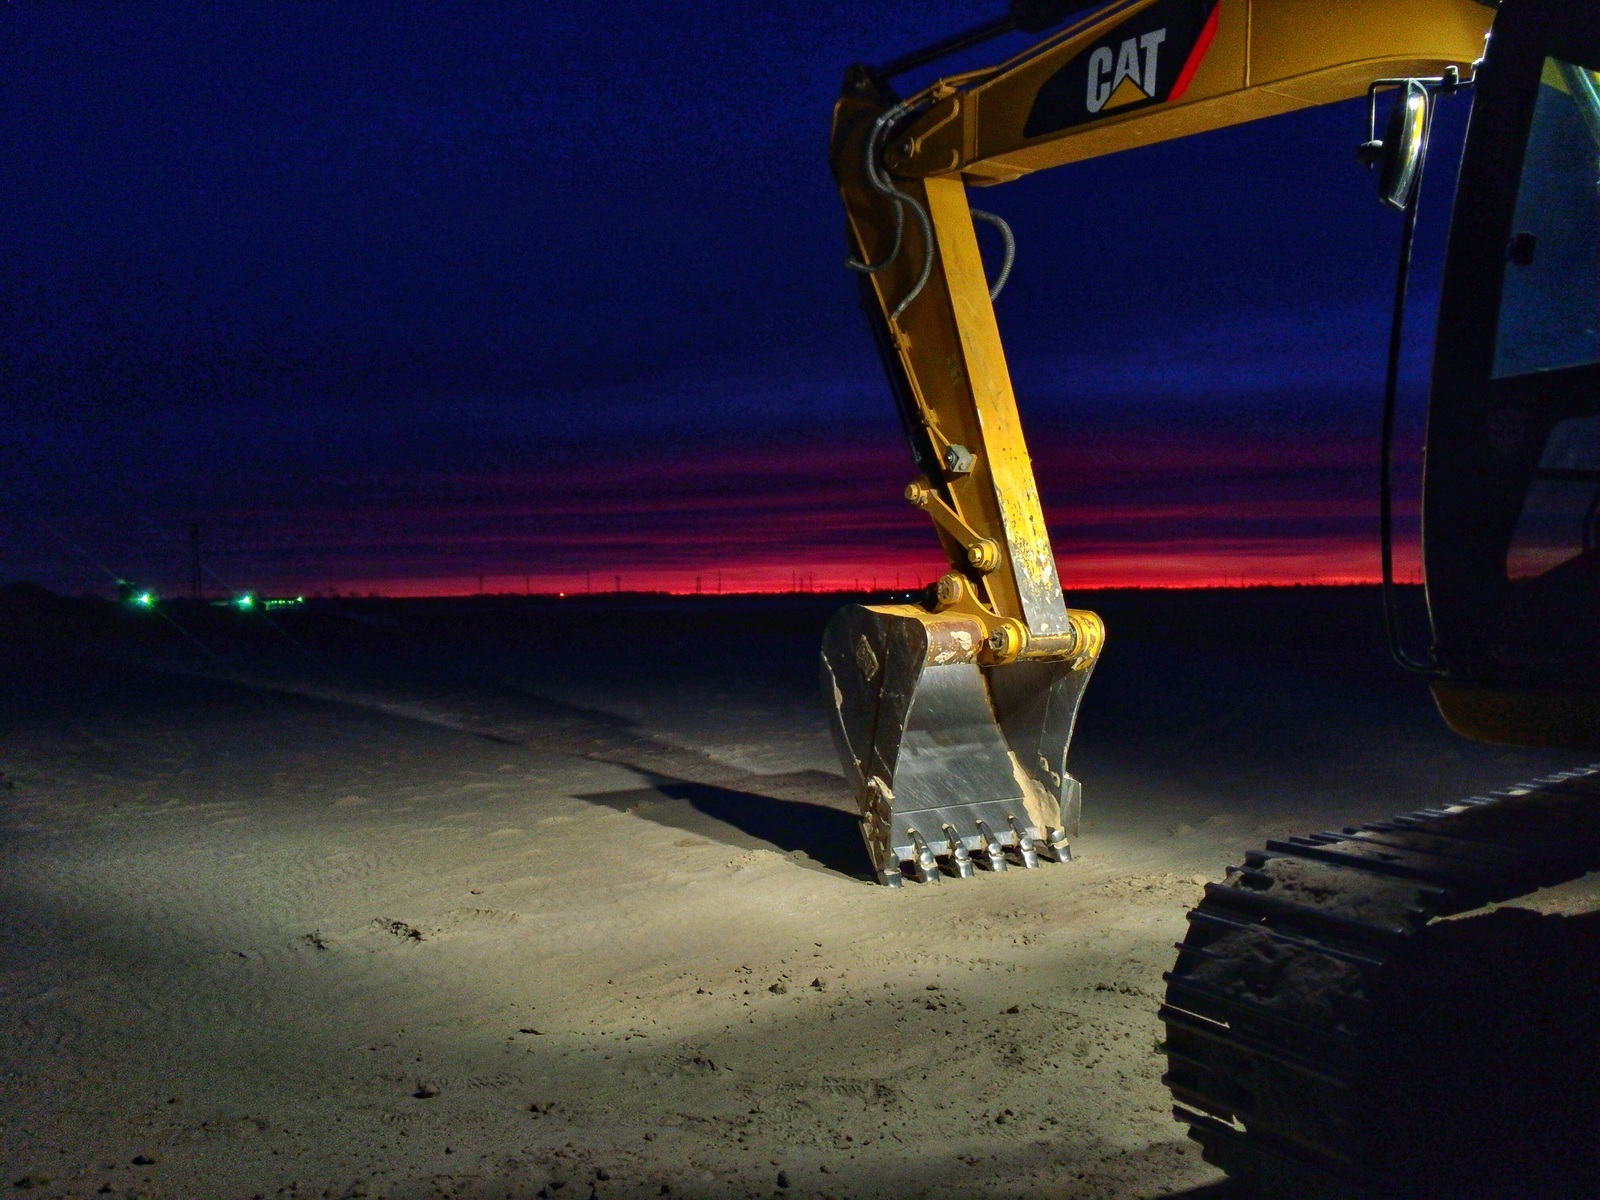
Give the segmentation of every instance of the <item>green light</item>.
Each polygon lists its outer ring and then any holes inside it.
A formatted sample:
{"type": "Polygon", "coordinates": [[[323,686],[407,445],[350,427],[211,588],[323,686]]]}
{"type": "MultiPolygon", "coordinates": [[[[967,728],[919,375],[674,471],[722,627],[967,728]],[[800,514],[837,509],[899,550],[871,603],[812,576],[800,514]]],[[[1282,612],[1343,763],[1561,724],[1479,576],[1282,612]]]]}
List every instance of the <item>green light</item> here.
{"type": "Polygon", "coordinates": [[[236,597],[234,603],[242,611],[248,611],[254,608],[256,600],[253,594],[248,592],[240,594],[236,597]]]}
{"type": "Polygon", "coordinates": [[[138,593],[132,598],[132,602],[135,606],[146,609],[153,608],[156,602],[155,594],[147,590],[138,593]]]}

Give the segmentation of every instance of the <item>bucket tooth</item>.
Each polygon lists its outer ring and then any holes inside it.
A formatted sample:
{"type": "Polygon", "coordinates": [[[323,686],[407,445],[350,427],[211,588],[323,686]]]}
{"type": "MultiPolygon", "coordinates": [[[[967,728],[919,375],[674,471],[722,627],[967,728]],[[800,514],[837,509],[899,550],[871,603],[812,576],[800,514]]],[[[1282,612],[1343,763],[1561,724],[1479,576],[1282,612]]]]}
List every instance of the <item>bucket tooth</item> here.
{"type": "Polygon", "coordinates": [[[913,864],[919,881],[923,883],[938,883],[941,878],[936,858],[927,844],[916,829],[912,828],[907,830],[914,850],[913,864]]]}
{"type": "Polygon", "coordinates": [[[1016,848],[1023,867],[1027,869],[1034,869],[1041,865],[1034,838],[1025,827],[1019,824],[1014,816],[1008,815],[1007,820],[1016,838],[1016,848]]]}
{"type": "Polygon", "coordinates": [[[1040,853],[1055,862],[1064,864],[1073,861],[1070,842],[1064,829],[1058,827],[1047,830],[1042,845],[1038,846],[1040,853]]]}
{"type": "Polygon", "coordinates": [[[832,618],[822,640],[821,679],[839,757],[861,809],[861,827],[875,875],[886,883],[900,876],[902,863],[918,864],[921,856],[908,831],[958,829],[947,864],[958,877],[973,865],[1004,870],[1005,849],[988,852],[998,839],[971,832],[981,820],[987,829],[1005,829],[1010,815],[1029,833],[1037,854],[1057,845],[1043,831],[1075,832],[1080,806],[1080,786],[1066,770],[1067,751],[1078,706],[1093,660],[1022,660],[1002,665],[982,665],[977,658],[986,645],[986,626],[976,617],[955,612],[931,613],[914,605],[846,606],[832,618]]]}
{"type": "Polygon", "coordinates": [[[976,826],[981,842],[981,848],[987,868],[994,872],[1002,872],[1008,869],[1008,863],[1003,844],[995,836],[985,821],[977,820],[976,826]]]}
{"type": "Polygon", "coordinates": [[[975,870],[971,854],[953,826],[947,823],[942,826],[946,839],[952,869],[959,878],[970,878],[974,876],[975,870]]]}

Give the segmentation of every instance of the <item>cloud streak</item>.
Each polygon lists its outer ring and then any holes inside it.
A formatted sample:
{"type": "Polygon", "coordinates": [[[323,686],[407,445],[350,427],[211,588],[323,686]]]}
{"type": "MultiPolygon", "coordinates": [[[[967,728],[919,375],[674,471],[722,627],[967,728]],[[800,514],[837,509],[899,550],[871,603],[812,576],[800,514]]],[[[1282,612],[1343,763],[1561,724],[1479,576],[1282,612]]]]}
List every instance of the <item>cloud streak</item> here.
{"type": "MultiPolygon", "coordinates": [[[[926,515],[905,504],[899,492],[913,470],[902,446],[881,440],[836,443],[813,437],[770,445],[608,459],[544,470],[413,473],[324,480],[284,500],[230,506],[206,530],[209,560],[229,582],[266,591],[440,594],[488,590],[577,591],[615,587],[675,591],[722,590],[783,590],[803,583],[821,589],[930,583],[945,567],[926,515]]],[[[1250,437],[1197,442],[1188,432],[1139,435],[1123,431],[1083,441],[1048,435],[1035,444],[1034,459],[1062,577],[1067,586],[1153,586],[1371,580],[1377,568],[1371,446],[1358,438],[1250,437]]],[[[176,587],[186,560],[178,514],[146,513],[137,518],[80,520],[79,537],[113,560],[118,545],[152,540],[160,550],[142,577],[176,587]]],[[[1415,555],[1401,555],[1402,575],[1415,571],[1415,555]]]]}

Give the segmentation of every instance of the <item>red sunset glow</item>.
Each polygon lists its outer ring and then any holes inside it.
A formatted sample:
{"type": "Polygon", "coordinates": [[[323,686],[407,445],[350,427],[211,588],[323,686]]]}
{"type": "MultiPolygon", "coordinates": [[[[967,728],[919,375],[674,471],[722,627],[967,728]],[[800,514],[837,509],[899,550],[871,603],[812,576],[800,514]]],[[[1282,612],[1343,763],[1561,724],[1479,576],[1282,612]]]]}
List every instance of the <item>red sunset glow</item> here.
{"type": "MultiPolygon", "coordinates": [[[[741,448],[706,457],[619,462],[526,475],[436,478],[381,487],[384,498],[328,507],[296,537],[296,560],[327,561],[327,571],[281,580],[293,590],[409,596],[503,592],[767,592],[907,588],[930,583],[945,567],[927,518],[900,500],[900,487],[913,473],[901,445],[862,444],[840,447],[741,448]]],[[[1201,444],[1121,434],[1074,443],[1042,438],[1034,458],[1064,587],[1194,587],[1373,582],[1379,573],[1369,446],[1360,440],[1241,438],[1201,444]]],[[[1414,545],[1402,544],[1396,571],[1409,580],[1419,569],[1414,545]]],[[[240,527],[269,521],[271,513],[234,513],[240,527]]],[[[273,578],[269,554],[253,564],[262,578],[273,578]]]]}

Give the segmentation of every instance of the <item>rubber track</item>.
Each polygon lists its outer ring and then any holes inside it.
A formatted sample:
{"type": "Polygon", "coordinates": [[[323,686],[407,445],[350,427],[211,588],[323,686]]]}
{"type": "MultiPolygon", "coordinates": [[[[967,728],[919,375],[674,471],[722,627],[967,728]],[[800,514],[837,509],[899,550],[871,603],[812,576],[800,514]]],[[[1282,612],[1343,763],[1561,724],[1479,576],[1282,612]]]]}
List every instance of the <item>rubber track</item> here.
{"type": "Polygon", "coordinates": [[[1428,922],[1577,878],[1600,867],[1600,770],[1600,764],[1385,821],[1266,844],[1229,872],[1226,883],[1208,883],[1170,973],[1160,1016],[1166,1025],[1167,1084],[1176,1102],[1174,1111],[1211,1163],[1268,1194],[1337,1198],[1385,1196],[1381,1181],[1363,1176],[1354,1101],[1369,1003],[1385,967],[1428,922]]]}

